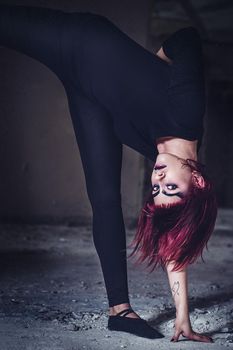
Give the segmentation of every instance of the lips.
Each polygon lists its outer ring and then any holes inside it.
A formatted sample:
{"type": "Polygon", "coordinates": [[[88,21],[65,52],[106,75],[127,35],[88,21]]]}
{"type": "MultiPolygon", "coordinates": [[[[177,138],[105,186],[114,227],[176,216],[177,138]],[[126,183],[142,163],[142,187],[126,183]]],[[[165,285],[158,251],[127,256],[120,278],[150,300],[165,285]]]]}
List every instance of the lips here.
{"type": "Polygon", "coordinates": [[[159,170],[165,168],[166,166],[167,165],[158,164],[157,163],[154,167],[155,170],[159,170]]]}

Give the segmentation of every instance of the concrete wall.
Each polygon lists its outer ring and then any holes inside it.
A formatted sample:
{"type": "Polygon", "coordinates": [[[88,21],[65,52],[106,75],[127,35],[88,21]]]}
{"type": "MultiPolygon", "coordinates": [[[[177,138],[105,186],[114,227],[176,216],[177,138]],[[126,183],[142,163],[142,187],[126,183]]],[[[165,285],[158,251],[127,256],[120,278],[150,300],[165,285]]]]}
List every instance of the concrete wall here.
{"type": "Polygon", "coordinates": [[[232,188],[233,168],[233,125],[232,121],[233,109],[233,83],[229,81],[215,81],[211,80],[209,84],[207,104],[208,111],[207,116],[207,122],[208,126],[206,136],[206,164],[208,172],[215,184],[218,201],[220,207],[233,207],[233,192],[232,188]]]}
{"type": "MultiPolygon", "coordinates": [[[[68,109],[65,93],[62,85],[55,75],[46,67],[34,60],[26,56],[9,49],[0,48],[0,110],[1,116],[0,127],[1,147],[0,158],[1,166],[0,195],[1,201],[0,214],[2,221],[41,222],[67,222],[71,223],[90,222],[91,216],[91,208],[87,197],[83,170],[68,109]]],[[[9,4],[40,6],[62,9],[68,11],[91,11],[106,15],[118,25],[125,32],[142,45],[146,45],[146,37],[148,14],[148,2],[140,0],[123,2],[102,0],[98,1],[41,1],[8,1],[9,4]]],[[[144,158],[138,153],[124,145],[122,176],[122,202],[126,223],[130,223],[136,218],[141,206],[144,171],[143,164],[144,158]]]]}

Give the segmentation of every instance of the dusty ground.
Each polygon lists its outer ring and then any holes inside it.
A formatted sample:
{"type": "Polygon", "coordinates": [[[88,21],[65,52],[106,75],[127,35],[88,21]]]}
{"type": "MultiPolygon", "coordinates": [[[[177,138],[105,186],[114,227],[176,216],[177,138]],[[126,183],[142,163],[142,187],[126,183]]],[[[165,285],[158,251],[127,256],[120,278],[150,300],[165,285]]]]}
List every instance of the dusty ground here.
{"type": "MultiPolygon", "coordinates": [[[[150,274],[141,267],[135,270],[132,259],[128,263],[128,273],[131,304],[134,309],[153,326],[167,336],[161,340],[149,340],[121,332],[114,332],[107,330],[108,305],[99,262],[93,243],[90,227],[46,226],[26,226],[2,225],[0,231],[0,259],[1,277],[0,294],[1,298],[0,321],[0,350],[36,350],[123,349],[207,349],[220,349],[233,348],[233,281],[232,277],[233,227],[233,211],[220,211],[215,231],[209,243],[209,250],[204,256],[206,263],[199,262],[189,268],[189,283],[190,315],[194,330],[207,333],[213,336],[214,344],[199,343],[183,339],[177,343],[170,343],[175,312],[166,276],[163,271],[158,270],[150,274]]],[[[128,231],[127,242],[131,241],[134,231],[128,231]]]]}

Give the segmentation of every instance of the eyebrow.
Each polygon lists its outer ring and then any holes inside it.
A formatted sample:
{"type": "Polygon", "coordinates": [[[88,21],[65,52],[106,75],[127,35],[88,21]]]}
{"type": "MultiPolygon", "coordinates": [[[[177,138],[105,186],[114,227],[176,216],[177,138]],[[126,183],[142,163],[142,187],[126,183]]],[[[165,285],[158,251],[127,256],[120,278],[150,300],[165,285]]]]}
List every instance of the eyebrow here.
{"type": "MultiPolygon", "coordinates": [[[[164,195],[172,197],[173,196],[178,196],[180,198],[184,198],[184,194],[182,192],[174,193],[167,193],[164,189],[162,192],[164,195]]],[[[159,190],[157,193],[153,194],[153,198],[157,196],[160,192],[159,190]]]]}

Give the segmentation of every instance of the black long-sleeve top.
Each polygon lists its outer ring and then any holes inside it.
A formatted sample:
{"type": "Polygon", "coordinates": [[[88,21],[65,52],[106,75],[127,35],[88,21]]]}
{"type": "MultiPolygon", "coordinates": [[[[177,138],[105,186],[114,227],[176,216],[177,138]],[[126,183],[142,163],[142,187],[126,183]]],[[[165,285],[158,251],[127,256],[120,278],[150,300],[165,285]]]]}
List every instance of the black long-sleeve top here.
{"type": "MultiPolygon", "coordinates": [[[[74,44],[75,35],[71,35],[74,54],[73,62],[75,63],[80,86],[86,95],[107,109],[114,122],[115,133],[123,144],[127,145],[155,162],[157,152],[156,139],[163,136],[171,136],[178,137],[188,140],[198,140],[198,152],[201,145],[203,133],[203,118],[205,110],[205,97],[201,38],[195,27],[190,26],[178,30],[168,37],[162,44],[164,52],[172,61],[171,65],[137,43],[104,16],[97,15],[92,13],[85,13],[85,18],[83,22],[80,39],[74,44]]],[[[71,32],[73,27],[69,16],[69,23],[71,32]]]]}

